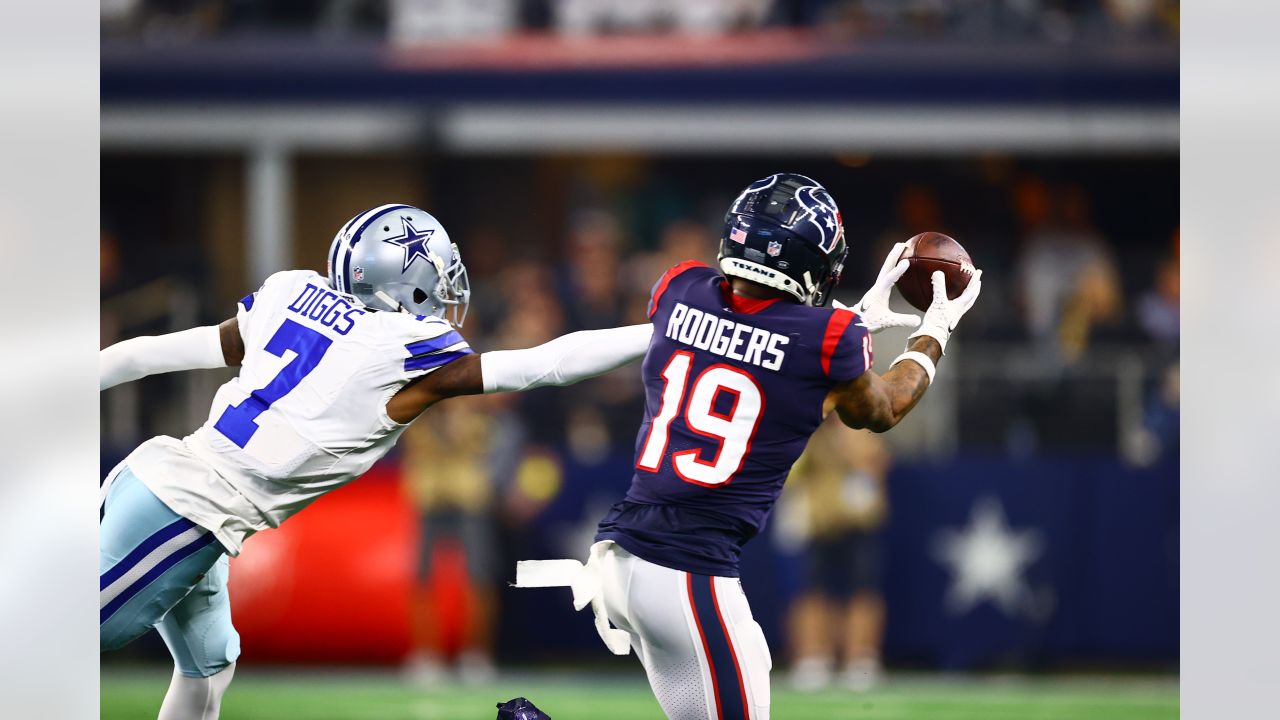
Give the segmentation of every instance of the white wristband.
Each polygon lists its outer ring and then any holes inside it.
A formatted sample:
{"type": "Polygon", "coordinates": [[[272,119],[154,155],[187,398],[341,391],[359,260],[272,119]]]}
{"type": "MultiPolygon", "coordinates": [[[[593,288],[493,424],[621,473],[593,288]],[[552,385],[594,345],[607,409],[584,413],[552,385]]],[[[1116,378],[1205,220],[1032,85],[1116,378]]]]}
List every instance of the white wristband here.
{"type": "Polygon", "coordinates": [[[891,368],[897,364],[905,360],[911,360],[915,362],[924,369],[931,385],[936,372],[936,367],[932,359],[927,355],[918,351],[905,351],[893,360],[890,366],[891,368]]]}

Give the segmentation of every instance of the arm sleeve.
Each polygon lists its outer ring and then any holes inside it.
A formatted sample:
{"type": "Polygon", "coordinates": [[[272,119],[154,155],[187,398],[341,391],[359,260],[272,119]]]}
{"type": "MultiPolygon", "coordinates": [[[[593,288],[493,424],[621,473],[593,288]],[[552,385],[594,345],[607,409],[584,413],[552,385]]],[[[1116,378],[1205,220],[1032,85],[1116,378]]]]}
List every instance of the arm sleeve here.
{"type": "Polygon", "coordinates": [[[116,343],[100,352],[100,390],[154,374],[193,369],[226,367],[222,348],[219,327],[206,326],[159,336],[144,336],[116,343]]]}
{"type": "Polygon", "coordinates": [[[609,329],[573,332],[533,348],[523,350],[486,352],[480,356],[484,393],[525,390],[550,385],[567,385],[608,372],[639,359],[648,349],[652,333],[651,323],[609,329]]]}
{"type": "Polygon", "coordinates": [[[856,378],[873,366],[873,352],[871,335],[859,320],[856,314],[848,310],[838,309],[832,313],[825,331],[821,352],[822,368],[827,377],[835,383],[842,383],[856,378]]]}

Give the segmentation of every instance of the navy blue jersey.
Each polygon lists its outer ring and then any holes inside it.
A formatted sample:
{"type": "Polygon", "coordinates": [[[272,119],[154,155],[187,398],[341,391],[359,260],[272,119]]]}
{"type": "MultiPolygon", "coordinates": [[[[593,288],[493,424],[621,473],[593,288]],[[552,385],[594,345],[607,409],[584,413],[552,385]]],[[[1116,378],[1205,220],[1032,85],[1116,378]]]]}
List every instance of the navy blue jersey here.
{"type": "Polygon", "coordinates": [[[634,478],[625,499],[612,507],[600,525],[597,540],[611,539],[639,557],[663,566],[700,574],[737,577],[741,546],[763,528],[791,469],[822,420],[824,401],[832,387],[860,376],[872,363],[871,337],[851,311],[809,307],[786,299],[754,300],[732,295],[724,277],[706,265],[689,262],[672,267],[655,286],[648,311],[655,330],[641,370],[646,389],[645,416],[637,437],[634,478]]]}

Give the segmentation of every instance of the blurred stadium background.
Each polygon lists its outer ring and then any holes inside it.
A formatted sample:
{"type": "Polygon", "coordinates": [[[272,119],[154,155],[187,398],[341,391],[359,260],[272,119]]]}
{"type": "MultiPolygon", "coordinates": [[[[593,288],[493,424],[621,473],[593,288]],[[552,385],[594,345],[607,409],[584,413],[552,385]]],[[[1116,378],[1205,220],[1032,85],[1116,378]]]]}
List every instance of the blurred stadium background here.
{"type": "MultiPolygon", "coordinates": [[[[638,322],[651,284],[665,267],[688,258],[711,260],[726,203],[748,182],[778,170],[806,173],[826,184],[841,205],[852,249],[840,298],[851,303],[871,281],[889,244],[928,229],[955,235],[985,271],[983,297],[959,332],[933,390],[903,425],[882,437],[827,427],[799,466],[766,533],[747,546],[743,584],[774,652],[775,717],[958,718],[1168,718],[1178,716],[1178,2],[1161,0],[105,0],[102,4],[102,343],[223,320],[267,274],[286,267],[322,269],[332,233],[355,212],[385,202],[406,201],[435,213],[461,247],[475,290],[465,335],[480,350],[528,346],[570,330],[638,322]]],[[[642,400],[637,376],[625,370],[572,388],[451,401],[421,419],[392,458],[275,531],[255,536],[232,566],[232,598],[245,652],[224,718],[489,718],[497,701],[526,694],[557,719],[659,716],[635,659],[611,657],[565,593],[508,589],[516,559],[585,555],[596,520],[626,490],[642,400]]],[[[203,420],[224,370],[147,379],[103,394],[102,472],[151,434],[185,435],[203,420]]],[[[153,635],[102,659],[103,717],[145,717],[158,707],[169,670],[163,644],[153,635]]],[[[903,336],[877,337],[879,370],[895,355],[903,336]]]]}

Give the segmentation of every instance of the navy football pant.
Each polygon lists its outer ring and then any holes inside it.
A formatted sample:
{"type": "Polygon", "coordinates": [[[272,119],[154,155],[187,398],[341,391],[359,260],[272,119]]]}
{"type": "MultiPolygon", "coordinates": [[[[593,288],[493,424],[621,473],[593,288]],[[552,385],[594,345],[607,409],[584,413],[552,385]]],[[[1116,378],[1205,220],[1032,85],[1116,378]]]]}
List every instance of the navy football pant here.
{"type": "Polygon", "coordinates": [[[698,575],[656,565],[635,556],[611,542],[601,561],[602,589],[608,616],[613,625],[630,634],[632,647],[643,664],[653,690],[665,714],[673,720],[765,720],[769,717],[771,657],[761,627],[755,622],[739,581],[735,578],[698,575]]]}

